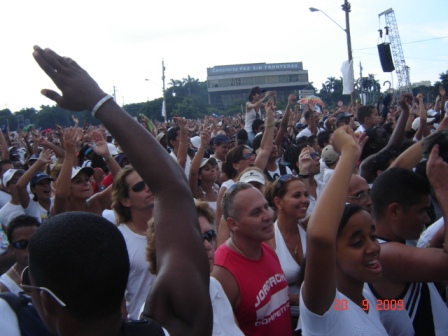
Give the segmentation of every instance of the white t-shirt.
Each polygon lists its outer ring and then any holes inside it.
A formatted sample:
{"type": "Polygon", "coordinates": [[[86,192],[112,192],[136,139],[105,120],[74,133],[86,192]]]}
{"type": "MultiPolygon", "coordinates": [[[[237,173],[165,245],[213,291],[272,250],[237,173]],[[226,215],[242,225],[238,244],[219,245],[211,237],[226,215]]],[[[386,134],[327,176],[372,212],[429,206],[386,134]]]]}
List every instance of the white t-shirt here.
{"type": "MultiPolygon", "coordinates": [[[[278,180],[276,179],[280,178],[281,174],[279,164],[277,161],[277,169],[275,171],[271,171],[267,169],[266,170],[269,174],[273,180],[278,180]]],[[[286,170],[286,173],[284,174],[292,174],[292,173],[291,169],[287,166],[285,166],[286,170]]]]}
{"type": "MultiPolygon", "coordinates": [[[[36,217],[39,221],[41,223],[42,223],[49,218],[50,214],[50,213],[37,202],[33,200],[30,200],[28,207],[25,209],[25,213],[30,216],[36,217]]],[[[54,197],[53,199],[53,196],[50,200],[50,209],[53,205],[54,197]]]]}
{"type": "Polygon", "coordinates": [[[17,216],[25,214],[25,211],[21,205],[15,205],[9,202],[8,201],[0,210],[0,223],[6,226],[8,226],[11,220],[17,216]]]}
{"type": "Polygon", "coordinates": [[[365,129],[363,125],[360,125],[355,131],[355,133],[358,133],[365,132],[365,129]]]}
{"type": "Polygon", "coordinates": [[[13,336],[22,336],[20,331],[17,317],[14,311],[6,301],[0,298],[0,329],[2,335],[13,336]]]}
{"type": "Polygon", "coordinates": [[[146,259],[146,248],[147,240],[145,235],[140,235],[135,233],[125,224],[121,224],[117,227],[123,235],[125,240],[130,262],[130,268],[125,296],[126,302],[126,306],[128,314],[128,318],[138,320],[140,307],[144,304],[145,300],[155,278],[155,276],[149,272],[149,263],[146,259]]]}
{"type": "Polygon", "coordinates": [[[376,301],[370,293],[364,290],[363,295],[369,302],[369,309],[367,313],[360,307],[343,294],[338,291],[336,293],[334,302],[322,316],[316,314],[308,310],[303,300],[302,295],[300,295],[300,318],[298,327],[301,327],[303,336],[311,335],[314,336],[340,335],[349,336],[378,336],[387,335],[387,332],[381,323],[378,311],[376,309],[376,301]]]}
{"type": "Polygon", "coordinates": [[[212,277],[210,277],[210,283],[209,290],[213,311],[213,336],[223,335],[242,336],[244,335],[235,322],[233,311],[229,301],[219,281],[212,277]]]}
{"type": "MultiPolygon", "coordinates": [[[[184,171],[188,180],[189,177],[189,173],[191,164],[191,159],[188,154],[187,154],[185,166],[184,171]]],[[[177,163],[177,157],[173,150],[170,152],[170,156],[176,160],[177,163]]]]}
{"type": "Polygon", "coordinates": [[[11,195],[8,193],[2,190],[0,190],[0,207],[2,207],[11,200],[11,195]]]}
{"type": "Polygon", "coordinates": [[[420,237],[418,241],[416,246],[418,247],[425,248],[434,235],[438,230],[444,226],[444,219],[445,218],[441,217],[424,231],[423,232],[420,237]]]}

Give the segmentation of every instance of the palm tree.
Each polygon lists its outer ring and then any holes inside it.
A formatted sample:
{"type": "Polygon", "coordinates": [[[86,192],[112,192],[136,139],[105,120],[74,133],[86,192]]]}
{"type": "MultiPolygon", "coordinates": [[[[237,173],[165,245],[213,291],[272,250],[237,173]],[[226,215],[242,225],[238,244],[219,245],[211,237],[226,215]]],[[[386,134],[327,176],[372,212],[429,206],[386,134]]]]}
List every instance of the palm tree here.
{"type": "Polygon", "coordinates": [[[189,75],[187,77],[182,79],[182,84],[187,88],[189,97],[191,97],[192,91],[193,93],[195,92],[197,87],[199,84],[199,80],[194,78],[189,75]]]}

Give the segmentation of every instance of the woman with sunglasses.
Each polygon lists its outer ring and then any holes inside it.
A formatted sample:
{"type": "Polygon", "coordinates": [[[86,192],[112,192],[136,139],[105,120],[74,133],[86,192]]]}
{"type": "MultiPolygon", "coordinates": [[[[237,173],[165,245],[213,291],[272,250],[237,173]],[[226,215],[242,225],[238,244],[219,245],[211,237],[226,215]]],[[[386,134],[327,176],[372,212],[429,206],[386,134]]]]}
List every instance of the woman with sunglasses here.
{"type": "Polygon", "coordinates": [[[349,125],[337,129],[334,133],[332,143],[336,151],[341,153],[340,161],[318,200],[307,227],[307,237],[305,273],[300,295],[300,321],[303,335],[387,335],[376,310],[376,301],[363,289],[366,282],[373,282],[381,278],[381,266],[378,260],[380,251],[380,246],[375,235],[375,229],[371,216],[358,205],[345,205],[349,182],[360,155],[362,146],[366,139],[357,142],[349,125]]]}
{"type": "Polygon", "coordinates": [[[9,270],[0,277],[0,292],[10,292],[18,295],[22,290],[19,285],[21,284],[21,273],[28,265],[28,242],[37,230],[40,224],[36,218],[26,215],[19,215],[10,222],[7,229],[7,237],[9,242],[8,251],[14,256],[15,262],[9,270]]]}
{"type": "Polygon", "coordinates": [[[207,129],[201,132],[201,143],[191,163],[189,174],[189,185],[195,199],[208,202],[214,211],[216,211],[219,186],[215,183],[219,177],[218,174],[219,168],[216,159],[212,157],[208,158],[204,158],[205,149],[206,149],[210,141],[210,133],[207,129]]]}
{"type": "MultiPolygon", "coordinates": [[[[209,289],[213,312],[213,331],[212,335],[221,335],[244,336],[235,321],[233,311],[229,301],[219,281],[210,276],[210,285],[209,289]]],[[[216,246],[216,233],[214,229],[215,216],[213,209],[205,202],[196,200],[195,205],[204,246],[208,259],[211,273],[214,266],[214,257],[216,246]]],[[[156,244],[156,238],[154,230],[154,221],[151,220],[149,226],[147,237],[147,244],[146,257],[150,265],[150,272],[155,275],[157,271],[156,244]]],[[[141,311],[145,310],[143,305],[141,311]]]]}
{"type": "Polygon", "coordinates": [[[289,174],[282,176],[271,184],[265,192],[265,196],[270,206],[276,211],[277,219],[274,224],[274,236],[268,243],[276,252],[282,268],[288,282],[288,292],[291,308],[291,314],[293,318],[293,323],[296,322],[299,316],[299,298],[300,286],[302,279],[305,255],[306,241],[306,237],[305,228],[301,222],[306,216],[307,210],[310,202],[308,192],[304,183],[301,179],[289,174]]]}
{"type": "Polygon", "coordinates": [[[139,310],[145,300],[154,280],[154,276],[149,271],[149,264],[145,258],[146,242],[146,236],[148,228],[148,221],[153,217],[154,197],[152,193],[136,170],[131,165],[127,165],[117,174],[112,187],[112,207],[116,216],[115,223],[122,234],[124,238],[128,252],[130,264],[129,274],[125,293],[126,311],[129,318],[135,320],[139,318],[139,310]]]}

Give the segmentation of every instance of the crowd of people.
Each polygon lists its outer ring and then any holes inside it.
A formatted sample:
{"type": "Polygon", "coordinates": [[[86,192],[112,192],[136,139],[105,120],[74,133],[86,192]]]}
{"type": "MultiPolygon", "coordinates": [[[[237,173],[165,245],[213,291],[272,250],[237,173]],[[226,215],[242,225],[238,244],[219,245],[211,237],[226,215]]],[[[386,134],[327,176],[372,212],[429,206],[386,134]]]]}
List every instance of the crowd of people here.
{"type": "Polygon", "coordinates": [[[146,120],[137,121],[124,111],[75,61],[35,45],[33,55],[40,68],[52,79],[61,92],[44,89],[41,93],[69,111],[91,114],[101,122],[101,126],[79,125],[74,113],[72,127],[0,133],[1,158],[0,163],[0,330],[8,335],[21,335],[28,326],[38,335],[295,335],[448,335],[447,283],[448,279],[448,230],[444,230],[448,211],[448,163],[444,160],[448,146],[448,99],[442,86],[436,101],[426,101],[424,95],[404,95],[395,103],[387,96],[375,105],[352,104],[330,110],[312,101],[300,105],[294,92],[289,95],[285,111],[277,111],[277,92],[254,87],[249,92],[244,115],[229,117],[206,116],[201,121],[178,118],[149,127],[146,120]],[[34,319],[22,317],[24,312],[9,302],[16,298],[34,319]]]}

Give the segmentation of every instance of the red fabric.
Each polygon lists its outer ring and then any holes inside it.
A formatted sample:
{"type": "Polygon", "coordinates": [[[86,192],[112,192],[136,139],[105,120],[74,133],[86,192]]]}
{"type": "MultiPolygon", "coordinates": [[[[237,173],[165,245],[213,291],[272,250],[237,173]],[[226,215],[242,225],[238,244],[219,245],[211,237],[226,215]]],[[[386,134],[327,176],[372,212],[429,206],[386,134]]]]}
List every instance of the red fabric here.
{"type": "Polygon", "coordinates": [[[262,246],[262,257],[255,261],[248,259],[232,250],[224,244],[219,247],[215,254],[215,265],[226,268],[234,277],[238,284],[240,291],[240,304],[234,312],[240,327],[244,334],[252,336],[271,335],[293,335],[288,294],[288,284],[277,257],[275,253],[270,247],[263,243],[262,246]]]}
{"type": "Polygon", "coordinates": [[[101,182],[101,186],[102,185],[106,188],[112,184],[113,182],[113,177],[111,173],[109,173],[109,174],[105,176],[101,182]]]}

